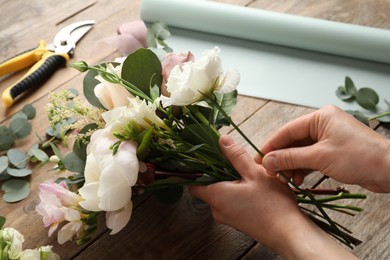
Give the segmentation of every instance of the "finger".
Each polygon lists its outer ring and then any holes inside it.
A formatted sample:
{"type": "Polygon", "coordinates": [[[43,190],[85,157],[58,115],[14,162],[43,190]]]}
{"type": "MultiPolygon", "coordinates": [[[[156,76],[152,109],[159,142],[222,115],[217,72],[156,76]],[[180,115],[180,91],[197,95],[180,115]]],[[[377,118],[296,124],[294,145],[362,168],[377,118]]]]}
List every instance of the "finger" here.
{"type": "Polygon", "coordinates": [[[290,170],[309,169],[318,170],[322,170],[320,166],[320,159],[327,155],[324,152],[320,150],[319,146],[317,144],[309,146],[283,149],[270,152],[263,157],[262,165],[269,171],[277,172],[281,171],[290,170]]]}
{"type": "Polygon", "coordinates": [[[212,185],[209,185],[205,186],[188,186],[188,190],[191,195],[198,198],[203,201],[207,203],[209,203],[210,198],[213,197],[209,194],[211,193],[212,195],[212,185]],[[211,192],[210,190],[211,188],[211,192]]]}
{"type": "Polygon", "coordinates": [[[241,177],[247,177],[250,172],[253,171],[253,167],[257,167],[258,166],[254,161],[253,157],[244,149],[240,145],[236,144],[232,137],[226,135],[222,135],[219,142],[221,151],[232,164],[235,169],[240,173],[241,177]]]}
{"type": "Polygon", "coordinates": [[[308,139],[316,139],[316,134],[317,130],[316,127],[312,127],[315,120],[316,114],[313,112],[289,122],[277,130],[263,145],[260,150],[266,154],[271,151],[284,148],[290,147],[291,145],[300,141],[304,141],[308,139]]]}

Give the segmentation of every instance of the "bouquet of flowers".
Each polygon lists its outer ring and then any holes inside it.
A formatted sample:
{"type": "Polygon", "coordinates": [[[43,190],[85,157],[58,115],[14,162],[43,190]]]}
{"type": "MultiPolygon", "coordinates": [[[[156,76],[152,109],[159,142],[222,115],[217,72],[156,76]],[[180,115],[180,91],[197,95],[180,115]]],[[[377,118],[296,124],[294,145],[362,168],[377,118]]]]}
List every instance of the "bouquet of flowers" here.
{"type": "MultiPolygon", "coordinates": [[[[165,27],[158,25],[159,34],[153,34],[168,53],[163,54],[155,48],[139,48],[124,58],[95,66],[90,66],[84,62],[73,63],[73,67],[87,73],[84,79],[84,96],[90,104],[86,104],[72,91],[67,90],[57,93],[51,93],[47,108],[52,130],[62,130],[57,134],[65,140],[70,139],[74,141],[72,151],[65,156],[52,144],[57,160],[57,169],[66,170],[76,173],[65,178],[60,178],[55,182],[51,181],[40,184],[40,203],[37,207],[37,212],[42,215],[45,226],[50,227],[49,236],[63,223],[58,233],[58,242],[61,244],[77,236],[77,243],[82,243],[89,239],[96,227],[98,214],[104,212],[106,216],[106,224],[113,234],[119,232],[130,221],[132,210],[132,196],[153,192],[164,201],[174,201],[180,198],[184,185],[205,185],[216,182],[237,180],[241,177],[218,149],[219,127],[233,125],[252,146],[256,149],[229,117],[237,101],[237,86],[239,82],[239,73],[235,70],[223,71],[219,47],[206,50],[200,58],[196,60],[192,52],[175,54],[163,43],[164,38],[161,32],[165,27]]],[[[322,209],[326,203],[317,201],[311,192],[295,187],[299,203],[315,204],[323,215],[321,220],[313,215],[321,215],[310,210],[316,222],[326,224],[323,219],[329,222],[327,229],[348,244],[356,242],[350,236],[339,230],[322,209]]],[[[338,199],[349,198],[361,198],[365,197],[337,190],[338,195],[328,198],[327,202],[338,199]]],[[[332,205],[334,209],[345,210],[345,205],[332,205]]],[[[357,210],[361,209],[351,206],[346,209],[357,210]]]]}
{"type": "Polygon", "coordinates": [[[24,236],[17,230],[13,228],[7,227],[3,227],[6,219],[0,215],[0,259],[5,260],[17,260],[60,260],[59,256],[53,252],[51,246],[43,246],[39,248],[35,249],[27,249],[23,250],[24,236]]]}

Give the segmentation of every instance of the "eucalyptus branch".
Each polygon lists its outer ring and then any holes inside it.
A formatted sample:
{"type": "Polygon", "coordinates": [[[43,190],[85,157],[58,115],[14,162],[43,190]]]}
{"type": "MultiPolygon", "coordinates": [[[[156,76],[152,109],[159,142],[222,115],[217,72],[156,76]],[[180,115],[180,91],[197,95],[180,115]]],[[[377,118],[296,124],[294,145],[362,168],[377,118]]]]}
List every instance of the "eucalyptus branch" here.
{"type": "Polygon", "coordinates": [[[380,118],[386,116],[390,115],[390,111],[387,111],[382,113],[368,118],[369,121],[380,118]]]}

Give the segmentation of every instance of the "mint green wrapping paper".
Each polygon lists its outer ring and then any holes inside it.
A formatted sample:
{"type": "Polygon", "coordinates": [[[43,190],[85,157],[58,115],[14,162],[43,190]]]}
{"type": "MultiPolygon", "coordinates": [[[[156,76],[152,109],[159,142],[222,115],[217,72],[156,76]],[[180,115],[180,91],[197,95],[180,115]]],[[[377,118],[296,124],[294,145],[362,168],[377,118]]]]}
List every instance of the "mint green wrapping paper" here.
{"type": "Polygon", "coordinates": [[[163,21],[172,26],[187,29],[233,37],[287,46],[357,58],[381,62],[390,63],[390,31],[381,29],[299,16],[274,12],[263,10],[202,0],[143,0],[141,12],[142,19],[149,21],[163,21]]]}
{"type": "Polygon", "coordinates": [[[319,107],[329,104],[334,104],[346,109],[354,109],[358,107],[339,101],[335,94],[336,88],[344,83],[345,76],[351,76],[358,87],[368,86],[374,88],[382,98],[390,99],[390,31],[386,30],[280,13],[204,0],[142,0],[141,9],[141,19],[147,22],[159,21],[167,23],[171,28],[172,36],[167,42],[176,52],[191,51],[199,56],[203,50],[217,46],[221,47],[224,69],[235,68],[241,73],[241,82],[238,90],[240,94],[314,107],[319,107]]]}

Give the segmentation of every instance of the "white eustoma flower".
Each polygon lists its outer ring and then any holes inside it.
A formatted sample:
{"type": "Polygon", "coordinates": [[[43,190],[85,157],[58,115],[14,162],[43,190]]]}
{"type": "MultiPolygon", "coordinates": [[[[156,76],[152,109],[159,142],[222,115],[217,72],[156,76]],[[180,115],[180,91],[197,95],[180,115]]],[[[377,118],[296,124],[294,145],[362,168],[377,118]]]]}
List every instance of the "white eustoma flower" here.
{"type": "Polygon", "coordinates": [[[112,133],[115,132],[119,132],[124,129],[127,124],[130,120],[137,124],[141,129],[148,129],[154,125],[163,128],[167,128],[167,127],[161,118],[158,117],[156,113],[156,107],[154,103],[150,103],[144,100],[141,100],[138,96],[133,98],[129,98],[128,101],[127,106],[119,107],[109,111],[103,113],[102,116],[106,124],[106,129],[112,133]]]}
{"type": "Polygon", "coordinates": [[[0,232],[0,242],[3,246],[4,247],[2,251],[0,256],[3,255],[9,259],[18,259],[20,254],[22,251],[22,245],[24,241],[24,236],[18,231],[12,228],[3,228],[0,232]]]}
{"type": "MultiPolygon", "coordinates": [[[[90,143],[87,148],[87,157],[85,171],[85,185],[78,191],[84,200],[79,204],[84,208],[91,211],[104,211],[111,212],[124,211],[127,215],[123,219],[127,219],[126,225],[130,218],[132,206],[129,209],[129,203],[131,203],[132,189],[136,182],[138,177],[139,165],[138,159],[136,153],[137,147],[137,143],[132,141],[122,141],[114,156],[110,146],[118,141],[111,133],[103,129],[95,131],[92,135],[90,143]]],[[[116,226],[107,218],[107,223],[109,227],[116,226]]]]}
{"type": "MultiPolygon", "coordinates": [[[[115,84],[107,81],[99,75],[95,77],[100,83],[94,88],[94,93],[97,98],[102,105],[108,110],[110,110],[117,107],[124,106],[128,104],[128,99],[134,96],[123,86],[119,84],[115,84]]],[[[120,75],[121,65],[114,67],[111,63],[107,65],[107,70],[113,73],[120,75]]]]}
{"type": "Polygon", "coordinates": [[[172,70],[166,84],[170,97],[161,96],[161,101],[164,108],[171,105],[182,106],[189,105],[195,103],[204,99],[204,95],[208,95],[216,91],[220,91],[225,93],[232,91],[237,87],[239,80],[239,75],[236,71],[232,70],[224,74],[222,68],[221,60],[219,56],[220,50],[217,46],[215,48],[205,51],[200,59],[193,62],[191,61],[175,66],[172,70]]]}

